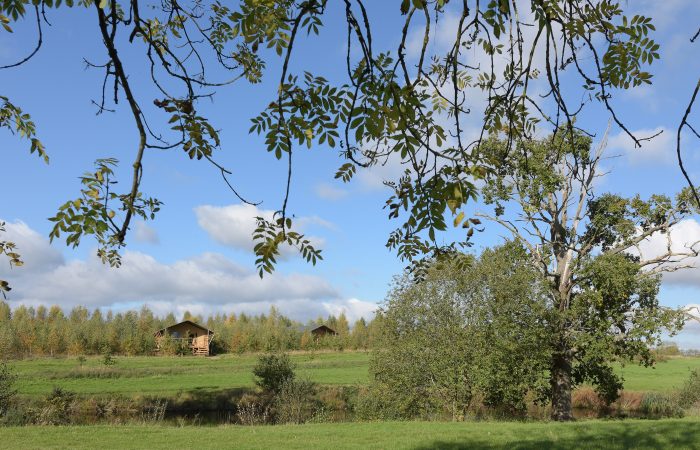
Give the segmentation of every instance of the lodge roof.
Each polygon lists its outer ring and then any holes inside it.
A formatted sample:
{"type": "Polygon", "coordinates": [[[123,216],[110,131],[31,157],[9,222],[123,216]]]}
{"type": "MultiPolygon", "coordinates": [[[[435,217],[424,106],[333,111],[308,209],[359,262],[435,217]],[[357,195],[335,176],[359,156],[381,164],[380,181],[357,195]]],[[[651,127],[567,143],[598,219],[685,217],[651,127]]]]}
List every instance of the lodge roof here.
{"type": "Polygon", "coordinates": [[[331,328],[325,325],[321,325],[317,327],[312,329],[311,332],[311,333],[324,331],[328,333],[337,334],[337,332],[331,328]]]}
{"type": "Polygon", "coordinates": [[[337,332],[331,328],[324,324],[319,325],[313,324],[309,325],[302,325],[297,327],[298,331],[303,333],[306,332],[310,332],[326,330],[327,332],[336,333],[337,335],[337,332]]]}
{"type": "Polygon", "coordinates": [[[166,331],[175,327],[185,324],[201,330],[213,335],[215,333],[205,327],[204,327],[189,320],[186,320],[169,326],[157,331],[155,334],[162,334],[166,331]]]}

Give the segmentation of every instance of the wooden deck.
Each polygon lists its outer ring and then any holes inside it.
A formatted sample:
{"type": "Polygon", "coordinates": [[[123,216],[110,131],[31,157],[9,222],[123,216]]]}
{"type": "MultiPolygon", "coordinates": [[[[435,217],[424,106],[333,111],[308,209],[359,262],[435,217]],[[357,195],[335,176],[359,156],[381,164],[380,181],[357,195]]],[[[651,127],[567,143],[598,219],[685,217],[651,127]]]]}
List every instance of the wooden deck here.
{"type": "MultiPolygon", "coordinates": [[[[206,342],[199,342],[195,339],[189,338],[170,338],[176,341],[180,342],[184,341],[188,341],[187,346],[191,351],[193,356],[209,356],[209,341],[207,338],[206,342]]],[[[160,352],[160,346],[158,341],[156,347],[156,352],[160,352]]]]}

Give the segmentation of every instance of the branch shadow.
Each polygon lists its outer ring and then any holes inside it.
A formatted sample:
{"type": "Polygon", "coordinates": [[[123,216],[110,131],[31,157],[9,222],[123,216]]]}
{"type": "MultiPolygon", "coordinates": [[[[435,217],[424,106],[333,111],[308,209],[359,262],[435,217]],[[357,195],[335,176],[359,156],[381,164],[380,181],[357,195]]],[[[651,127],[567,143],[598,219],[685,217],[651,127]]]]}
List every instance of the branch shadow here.
{"type": "Polygon", "coordinates": [[[651,421],[619,422],[603,422],[594,426],[579,424],[564,425],[555,424],[545,433],[550,437],[542,438],[541,428],[533,431],[530,439],[526,433],[513,433],[513,438],[494,436],[494,433],[468,436],[462,438],[437,440],[428,444],[414,447],[415,450],[430,450],[435,449],[446,450],[469,449],[479,450],[498,449],[528,450],[550,449],[555,450],[587,448],[604,449],[700,449],[700,427],[698,423],[683,421],[659,422],[651,421]],[[516,435],[521,438],[525,436],[524,440],[515,438],[516,435]]]}

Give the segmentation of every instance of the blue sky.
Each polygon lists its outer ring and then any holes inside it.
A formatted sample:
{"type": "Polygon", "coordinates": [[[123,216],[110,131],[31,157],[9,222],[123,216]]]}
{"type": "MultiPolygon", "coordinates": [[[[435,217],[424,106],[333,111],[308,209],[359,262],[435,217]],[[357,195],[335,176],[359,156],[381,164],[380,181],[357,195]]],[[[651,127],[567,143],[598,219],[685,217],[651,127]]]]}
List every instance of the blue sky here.
{"type": "MultiPolygon", "coordinates": [[[[81,303],[93,307],[130,308],[145,303],[158,312],[209,311],[263,312],[275,304],[284,313],[301,320],[344,310],[351,318],[370,315],[376,303],[384,298],[393,275],[399,273],[404,265],[383,245],[393,225],[382,208],[387,194],[380,181],[396,174],[399,168],[391,164],[358,174],[349,185],[332,179],[341,162],[335,150],[323,147],[297,150],[290,208],[306,233],[322,244],[325,259],[315,268],[292,256],[285,258],[274,276],[258,280],[248,239],[253,215],[280,208],[287,167],[265,151],[263,140],[247,133],[250,118],[262,110],[276,90],[280,62],[272,57],[262,84],[252,85],[241,82],[219,91],[213,102],[204,101],[200,107],[221,132],[222,146],[215,159],[233,171],[232,181],[242,194],[261,203],[258,212],[239,204],[213,167],[201,161],[191,161],[179,150],[148,150],[142,190],[165,203],[155,222],[137,223],[133,226],[122,269],[109,270],[94,259],[95,244],[88,240],[76,251],[56,241],[50,246],[46,238],[52,224],[46,220],[65,201],[76,196],[79,188],[77,177],[98,157],[120,158],[122,184],[126,184],[137,138],[131,119],[121,102],[116,113],[95,115],[102,77],[99,69],[85,69],[83,58],[98,64],[107,61],[92,9],[50,11],[51,27],[44,27],[44,45],[39,54],[22,67],[0,72],[0,92],[31,114],[52,161],[48,166],[26,152],[26,143],[6,132],[0,133],[2,156],[0,218],[8,222],[8,234],[19,244],[27,264],[21,268],[0,271],[15,286],[9,301],[14,304],[56,303],[68,307],[81,303]]],[[[699,50],[688,41],[696,29],[700,4],[691,0],[664,1],[640,0],[627,5],[654,18],[663,61],[652,66],[654,85],[617,94],[613,102],[632,131],[665,131],[642,149],[633,149],[630,141],[613,127],[608,154],[620,156],[606,162],[605,167],[614,171],[600,182],[599,189],[627,195],[677,192],[684,185],[674,159],[674,131],[700,70],[699,50]]],[[[296,49],[291,71],[309,70],[333,80],[344,77],[345,35],[341,2],[330,2],[327,24],[319,37],[303,41],[296,49]]],[[[401,21],[397,2],[368,2],[375,31],[375,47],[396,49],[401,21]]],[[[132,84],[153,123],[164,123],[168,119],[149,104],[158,96],[148,81],[140,52],[125,46],[122,52],[132,84]]],[[[664,280],[662,303],[673,306],[700,303],[700,278],[696,269],[664,280]]],[[[15,25],[15,34],[0,33],[0,64],[13,62],[31,50],[35,37],[33,19],[15,25]]],[[[609,115],[595,105],[579,118],[587,128],[604,131],[609,115]]],[[[456,18],[449,11],[437,27],[432,52],[441,52],[456,18]]],[[[686,147],[686,161],[695,180],[700,182],[700,154],[695,143],[686,147]]],[[[476,248],[496,244],[505,233],[493,225],[476,238],[476,248]]],[[[690,347],[700,336],[692,326],[679,340],[690,347]]],[[[700,226],[688,225],[683,233],[700,237],[700,226]]],[[[459,236],[453,231],[441,237],[446,241],[459,236]]],[[[417,27],[410,36],[420,36],[417,27]]]]}

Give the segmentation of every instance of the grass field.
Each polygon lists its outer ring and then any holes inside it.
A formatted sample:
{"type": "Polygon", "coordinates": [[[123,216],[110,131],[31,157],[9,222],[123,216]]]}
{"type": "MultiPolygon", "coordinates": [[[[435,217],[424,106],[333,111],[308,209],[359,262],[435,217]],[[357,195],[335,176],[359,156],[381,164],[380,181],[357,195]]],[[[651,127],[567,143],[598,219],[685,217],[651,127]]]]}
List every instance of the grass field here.
{"type": "MultiPolygon", "coordinates": [[[[76,358],[44,358],[16,361],[12,363],[18,375],[18,389],[20,394],[32,396],[47,394],[55,385],[80,394],[111,394],[167,396],[183,392],[203,392],[250,387],[254,386],[252,370],[257,361],[257,355],[226,355],[208,358],[184,357],[116,357],[117,363],[113,366],[104,366],[99,357],[88,358],[82,368],[76,358]]],[[[318,383],[344,385],[367,384],[369,354],[362,352],[341,352],[337,353],[296,354],[291,356],[297,367],[297,373],[318,383]]]]}
{"type": "Polygon", "coordinates": [[[700,357],[677,357],[662,362],[658,362],[655,367],[647,368],[636,365],[628,364],[617,371],[625,377],[625,389],[631,391],[670,391],[681,387],[688,378],[691,370],[700,369],[700,357]]]}
{"type": "MultiPolygon", "coordinates": [[[[47,394],[55,385],[80,394],[110,394],[168,396],[182,392],[209,392],[253,386],[252,370],[258,355],[226,355],[209,358],[179,357],[117,357],[117,365],[108,367],[104,366],[99,357],[88,358],[82,368],[76,358],[42,358],[12,362],[19,375],[18,387],[20,394],[32,396],[47,394]]],[[[291,357],[297,365],[299,374],[321,384],[358,385],[367,383],[369,354],[364,352],[340,352],[336,353],[296,354],[291,357]]],[[[700,358],[675,358],[657,364],[656,368],[646,368],[634,365],[628,365],[619,369],[626,379],[625,388],[631,391],[668,391],[679,388],[688,377],[690,370],[700,368],[700,358]]]]}
{"type": "Polygon", "coordinates": [[[696,449],[700,448],[700,421],[696,419],[669,419],[665,420],[586,421],[571,423],[541,423],[485,422],[451,423],[437,422],[385,422],[242,427],[236,426],[202,427],[123,426],[25,427],[1,429],[3,448],[68,448],[75,449],[144,448],[155,449],[190,448],[205,449],[236,448],[281,448],[290,449],[299,448],[344,449],[348,448],[415,449],[494,449],[498,448],[519,449],[630,449],[696,449]]]}

